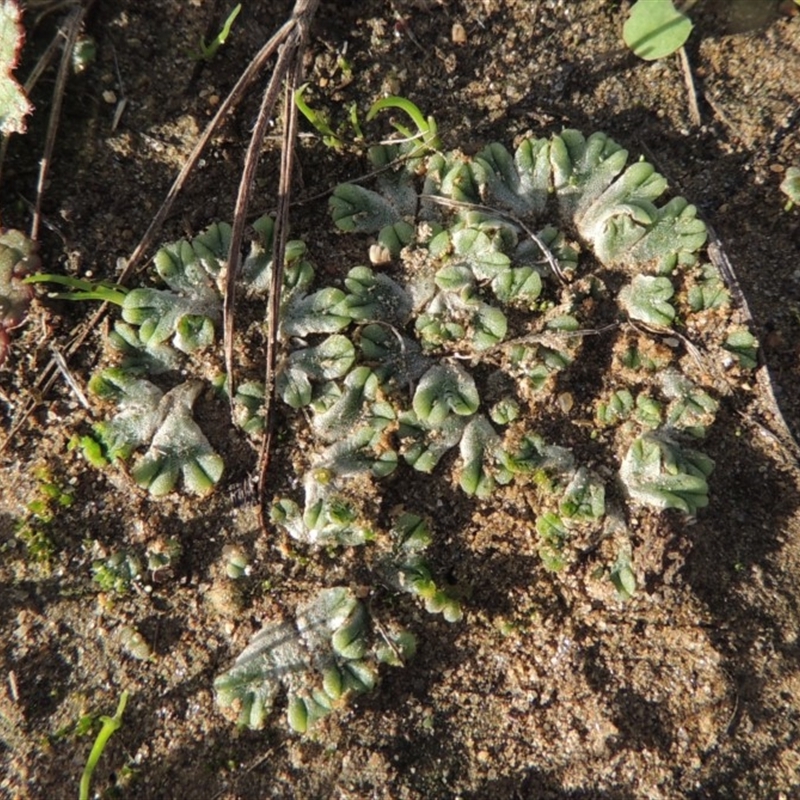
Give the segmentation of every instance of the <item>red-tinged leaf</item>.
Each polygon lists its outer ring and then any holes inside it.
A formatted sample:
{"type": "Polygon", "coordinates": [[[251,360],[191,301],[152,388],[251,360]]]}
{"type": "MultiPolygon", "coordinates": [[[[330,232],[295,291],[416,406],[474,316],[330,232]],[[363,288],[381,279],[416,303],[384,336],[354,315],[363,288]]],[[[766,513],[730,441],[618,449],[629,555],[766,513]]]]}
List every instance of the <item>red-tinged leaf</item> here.
{"type": "Polygon", "coordinates": [[[16,65],[24,38],[24,32],[20,22],[21,12],[15,0],[0,0],[0,133],[24,133],[26,128],[24,117],[32,111],[32,106],[23,89],[11,74],[16,65]]]}

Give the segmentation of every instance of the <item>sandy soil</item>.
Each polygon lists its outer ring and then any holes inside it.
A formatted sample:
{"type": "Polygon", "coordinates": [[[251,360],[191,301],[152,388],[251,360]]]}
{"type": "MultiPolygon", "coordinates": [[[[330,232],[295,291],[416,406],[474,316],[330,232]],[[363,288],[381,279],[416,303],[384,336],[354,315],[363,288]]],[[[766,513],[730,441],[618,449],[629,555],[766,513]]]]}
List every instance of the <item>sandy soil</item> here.
{"type": "MultiPolygon", "coordinates": [[[[781,12],[776,2],[699,2],[691,12],[696,26],[686,50],[698,93],[700,123],[693,122],[681,61],[640,62],[620,42],[627,2],[543,0],[369,0],[350,4],[321,4],[305,62],[315,102],[337,116],[351,100],[364,109],[385,91],[405,96],[435,116],[446,145],[471,151],[531,131],[544,136],[567,127],[606,131],[634,153],[643,153],[715,228],[736,271],[770,370],[743,380],[724,403],[705,448],[715,460],[710,505],[693,520],[674,514],[631,514],[638,592],[624,604],[591,578],[592,564],[580,558],[558,576],[543,571],[524,511],[465,499],[444,482],[424,495],[444,534],[435,549],[435,568],[469,590],[464,621],[451,625],[420,612],[408,612],[420,639],[419,653],[405,668],[386,672],[377,690],[301,738],[287,733],[281,711],[262,732],[239,731],[214,705],[212,682],[275,610],[324,582],[353,581],[350,556],[290,557],[259,530],[243,484],[255,468],[256,450],[228,427],[224,407],[208,395],[198,408],[228,466],[224,486],[207,501],[150,501],[118,474],[93,471],[67,443],[90,422],[65,383],[56,384],[0,456],[0,795],[11,798],[74,797],[93,736],[75,730],[82,715],[112,714],[122,690],[132,693],[121,730],[113,736],[94,779],[104,798],[800,798],[800,519],[797,460],[764,389],[770,383],[791,432],[800,432],[800,215],[785,212],[778,186],[787,167],[800,164],[800,17],[781,12]],[[177,536],[184,550],[175,567],[122,596],[102,593],[92,578],[92,561],[122,547],[139,553],[166,536],[177,536]],[[39,561],[19,533],[45,483],[59,485],[75,499],[42,528],[52,549],[39,561]],[[222,548],[233,541],[246,549],[253,569],[235,597],[224,574],[222,548]],[[151,658],[136,660],[120,636],[131,625],[148,641],[151,658]],[[335,62],[346,51],[353,79],[344,83],[335,62]]],[[[211,63],[198,68],[189,53],[224,10],[219,2],[98,2],[86,26],[98,43],[98,62],[70,83],[44,208],[43,260],[48,271],[114,279],[118,258],[129,255],[207,120],[247,62],[290,11],[287,1],[245,6],[228,43],[211,63]],[[111,128],[116,103],[129,101],[116,129],[111,128]]],[[[331,233],[323,192],[366,171],[357,148],[334,152],[305,130],[299,142],[293,234],[304,237],[328,276],[338,276],[364,255],[331,233]]],[[[213,220],[231,218],[242,159],[260,97],[255,90],[214,141],[162,233],[162,241],[195,234],[213,220]]],[[[0,423],[7,434],[51,352],[89,312],[85,306],[39,300],[0,372],[0,423]]],[[[37,108],[28,137],[13,140],[4,170],[1,216],[5,227],[26,227],[53,78],[33,93],[37,108]]],[[[269,141],[259,173],[255,214],[274,209],[278,137],[269,141]]],[[[288,417],[276,460],[275,490],[289,483],[297,420],[288,417]]],[[[84,385],[104,348],[99,328],[70,365],[84,385]]],[[[263,355],[258,333],[243,329],[237,356],[243,370],[257,371],[263,355]]],[[[48,17],[28,36],[31,55],[44,49],[55,21],[48,17]]],[[[261,312],[244,304],[242,319],[261,312]]]]}

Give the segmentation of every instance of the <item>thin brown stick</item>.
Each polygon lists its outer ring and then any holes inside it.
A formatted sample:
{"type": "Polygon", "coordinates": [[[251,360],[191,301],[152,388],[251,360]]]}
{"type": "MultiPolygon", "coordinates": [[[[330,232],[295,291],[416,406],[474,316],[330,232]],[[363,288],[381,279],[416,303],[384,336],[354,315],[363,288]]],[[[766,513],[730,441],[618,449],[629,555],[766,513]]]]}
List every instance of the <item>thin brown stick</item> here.
{"type": "Polygon", "coordinates": [[[279,185],[278,208],[273,245],[273,264],[271,276],[268,315],[268,332],[265,377],[265,434],[262,443],[258,469],[258,514],[261,530],[266,531],[265,495],[275,423],[275,395],[276,389],[275,372],[278,350],[278,335],[280,319],[280,306],[284,264],[289,225],[289,213],[291,202],[291,183],[294,160],[294,145],[298,127],[297,107],[294,101],[294,94],[301,81],[302,57],[308,39],[311,20],[320,0],[299,0],[295,10],[298,15],[297,33],[292,55],[293,60],[292,71],[286,82],[284,108],[284,134],[279,185]]]}
{"type": "MultiPolygon", "coordinates": [[[[172,185],[164,201],[129,258],[117,281],[120,285],[124,284],[137,268],[149,248],[210,139],[228,113],[234,109],[247,89],[279,47],[288,40],[295,29],[302,29],[302,34],[297,41],[306,41],[311,20],[320,0],[297,0],[292,15],[265,44],[250,63],[207,126],[172,185]]],[[[29,399],[0,447],[0,454],[14,438],[36,406],[51,389],[59,374],[55,359],[51,359],[45,366],[35,383],[29,399]]],[[[65,359],[69,359],[83,344],[91,331],[95,329],[107,310],[107,304],[103,304],[91,318],[71,331],[69,344],[64,348],[65,359]]],[[[87,10],[95,0],[90,0],[83,10],[87,10]]]]}
{"type": "MultiPolygon", "coordinates": [[[[224,290],[223,315],[224,353],[230,402],[233,406],[235,387],[235,373],[233,361],[233,344],[236,282],[240,264],[240,253],[249,202],[261,149],[268,124],[271,119],[285,77],[292,70],[291,60],[294,54],[294,48],[287,42],[282,48],[262,100],[258,118],[252,134],[246,155],[238,190],[230,241],[224,290]]],[[[283,147],[288,146],[284,135],[283,147]]]]}
{"type": "Polygon", "coordinates": [[[688,96],[690,116],[693,124],[699,128],[702,122],[697,98],[697,94],[690,62],[685,47],[680,47],[679,52],[680,60],[688,96]]]}
{"type": "Polygon", "coordinates": [[[277,49],[285,40],[296,24],[292,17],[279,29],[261,49],[248,66],[206,127],[169,190],[166,197],[128,261],[117,282],[123,284],[136,268],[158,232],[210,139],[228,113],[234,109],[244,93],[277,49]]]}
{"type": "Polygon", "coordinates": [[[65,39],[53,94],[53,102],[48,123],[43,155],[40,163],[40,167],[36,190],[36,198],[30,232],[30,238],[34,241],[38,240],[39,229],[41,222],[41,207],[44,194],[44,188],[52,157],[66,85],[72,60],[72,55],[88,6],[73,9],[68,16],[62,29],[65,39]]]}
{"type": "MultiPolygon", "coordinates": [[[[788,459],[796,466],[800,461],[800,447],[779,406],[774,390],[768,363],[764,354],[763,348],[759,347],[757,351],[758,366],[755,373],[757,381],[766,405],[774,420],[777,430],[771,430],[766,426],[754,421],[758,426],[767,430],[781,446],[788,459]]],[[[710,224],[706,223],[709,235],[707,250],[710,259],[722,276],[734,299],[740,308],[745,322],[751,329],[756,329],[754,318],[733,267],[716,233],[710,224]]]]}

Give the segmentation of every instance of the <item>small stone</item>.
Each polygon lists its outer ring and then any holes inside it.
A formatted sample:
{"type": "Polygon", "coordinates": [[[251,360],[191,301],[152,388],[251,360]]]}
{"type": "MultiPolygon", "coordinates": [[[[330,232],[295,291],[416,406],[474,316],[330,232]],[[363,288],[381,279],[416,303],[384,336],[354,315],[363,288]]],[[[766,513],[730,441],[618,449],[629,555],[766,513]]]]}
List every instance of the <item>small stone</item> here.
{"type": "Polygon", "coordinates": [[[376,266],[390,263],[392,259],[391,253],[387,247],[377,243],[371,245],[369,249],[369,255],[370,263],[376,266]]]}

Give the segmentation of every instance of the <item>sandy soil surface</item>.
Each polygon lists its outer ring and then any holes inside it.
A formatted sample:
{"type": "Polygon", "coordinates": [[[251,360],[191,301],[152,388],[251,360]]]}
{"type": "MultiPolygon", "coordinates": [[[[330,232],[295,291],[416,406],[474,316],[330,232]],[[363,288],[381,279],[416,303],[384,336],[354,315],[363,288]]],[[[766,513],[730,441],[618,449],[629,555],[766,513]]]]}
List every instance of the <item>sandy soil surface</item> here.
{"type": "MultiPolygon", "coordinates": [[[[488,142],[563,130],[604,131],[653,163],[714,227],[738,276],[768,368],[741,377],[724,402],[704,447],[715,461],[709,506],[692,519],[675,513],[628,513],[638,590],[626,603],[594,575],[592,554],[580,553],[561,574],[542,569],[525,503],[467,500],[445,480],[421,485],[420,497],[441,531],[432,560],[437,571],[468,590],[463,621],[451,625],[414,607],[406,613],[419,638],[419,652],[404,668],[385,671],[378,688],[302,737],[288,733],[281,708],[262,731],[240,731],[214,704],[212,684],[264,622],[319,586],[365,579],[351,555],[286,552],[279,535],[262,535],[245,485],[258,460],[256,449],[230,427],[225,406],[206,391],[197,408],[227,466],[223,486],[207,500],[151,500],[118,472],[93,470],[68,443],[91,422],[66,383],[57,381],[0,456],[0,797],[74,798],[97,725],[80,733],[79,719],[112,713],[123,689],[131,693],[122,728],[113,736],[94,777],[97,796],[134,798],[800,798],[800,499],[796,455],[766,389],[770,385],[790,431],[800,432],[800,214],[786,211],[778,186],[787,167],[800,164],[800,19],[775,2],[698,2],[691,13],[696,26],[686,49],[701,118],[693,119],[681,60],[640,61],[623,46],[620,33],[629,3],[600,0],[365,0],[359,3],[321,3],[304,65],[315,104],[340,120],[353,100],[363,112],[385,92],[406,96],[437,120],[445,146],[475,152],[488,142]],[[143,554],[172,535],[183,551],[170,570],[146,574],[128,594],[103,593],[92,577],[92,562],[121,549],[143,554]],[[29,510],[49,485],[74,499],[41,525],[29,510]],[[233,587],[224,570],[223,547],[239,543],[250,559],[250,573],[233,587]],[[132,627],[147,641],[147,658],[137,660],[123,631],[132,627]],[[353,70],[346,81],[336,62],[344,53],[353,70]]],[[[246,3],[230,40],[212,62],[199,66],[190,53],[226,12],[221,2],[97,1],[85,27],[97,39],[98,60],[84,75],[70,80],[44,205],[43,262],[47,271],[112,280],[145,229],[206,122],[255,52],[291,11],[288,2],[246,3]],[[128,101],[114,129],[116,103],[128,101]]],[[[333,280],[364,257],[362,245],[333,235],[324,192],[368,171],[358,147],[331,150],[305,125],[298,145],[292,235],[303,237],[325,277],[333,280]]],[[[259,100],[260,84],[214,139],[161,234],[161,241],[195,235],[213,220],[231,219],[241,166],[259,100]]],[[[5,439],[52,352],[94,308],[39,298],[0,372],[0,425],[5,439]]],[[[37,107],[28,136],[13,140],[3,171],[2,225],[26,228],[54,81],[50,72],[32,95],[37,107]]],[[[243,372],[257,374],[264,355],[258,305],[244,301],[237,358],[243,372]]],[[[274,491],[290,484],[293,459],[303,446],[302,417],[285,415],[275,462],[274,491]]],[[[257,179],[254,215],[274,210],[279,141],[269,138],[257,179]]],[[[83,387],[105,352],[101,324],[69,365],[83,387]]],[[[45,47],[60,15],[55,12],[28,34],[31,59],[45,47]]],[[[204,366],[209,375],[223,364],[215,352],[204,366]]]]}

